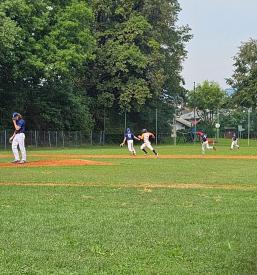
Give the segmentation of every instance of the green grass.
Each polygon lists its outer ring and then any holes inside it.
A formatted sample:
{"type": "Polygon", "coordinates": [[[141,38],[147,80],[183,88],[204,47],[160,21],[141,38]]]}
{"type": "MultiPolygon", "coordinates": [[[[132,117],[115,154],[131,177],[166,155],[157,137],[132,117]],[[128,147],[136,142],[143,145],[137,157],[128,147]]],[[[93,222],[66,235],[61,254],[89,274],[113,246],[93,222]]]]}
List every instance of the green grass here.
{"type": "MultiPolygon", "coordinates": [[[[257,274],[257,204],[257,160],[222,159],[105,159],[101,161],[111,162],[114,166],[107,166],[19,168],[0,168],[0,183],[22,183],[20,186],[0,186],[0,274],[257,274]],[[222,186],[218,189],[187,189],[165,188],[172,184],[196,184],[222,186]],[[27,183],[55,183],[56,186],[22,186],[27,183]],[[159,184],[164,188],[153,188],[159,184]],[[72,186],[58,186],[66,183],[72,186]],[[225,185],[231,189],[221,189],[225,185]]],[[[127,150],[114,147],[88,147],[80,149],[46,150],[29,150],[28,155],[39,154],[127,154],[127,150]]],[[[158,148],[161,154],[199,154],[199,145],[193,146],[162,146],[158,148]]],[[[210,152],[206,154],[237,155],[251,155],[257,152],[254,147],[245,147],[235,151],[230,151],[225,144],[219,144],[217,152],[210,152]]],[[[4,152],[0,162],[10,161],[10,153],[4,152]]]]}

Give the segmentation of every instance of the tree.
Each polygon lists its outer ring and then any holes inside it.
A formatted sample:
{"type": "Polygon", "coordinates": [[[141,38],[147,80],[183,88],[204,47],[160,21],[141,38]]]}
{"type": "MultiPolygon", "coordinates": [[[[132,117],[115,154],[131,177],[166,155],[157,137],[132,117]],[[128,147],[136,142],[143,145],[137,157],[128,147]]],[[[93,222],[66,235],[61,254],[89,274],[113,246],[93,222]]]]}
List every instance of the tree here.
{"type": "Polygon", "coordinates": [[[110,110],[113,106],[114,102],[114,96],[112,93],[104,92],[97,96],[97,103],[96,105],[97,107],[94,114],[98,119],[98,121],[103,121],[102,125],[99,125],[101,130],[107,131],[106,130],[106,114],[107,110],[110,111],[110,110]]]}
{"type": "Polygon", "coordinates": [[[101,110],[109,110],[109,115],[118,129],[118,114],[129,111],[133,121],[139,124],[146,121],[148,114],[155,113],[156,108],[162,109],[162,114],[167,126],[170,119],[170,107],[163,98],[165,94],[172,96],[184,94],[185,90],[181,86],[183,81],[180,75],[183,61],[186,55],[185,44],[191,37],[188,26],[178,28],[177,23],[180,8],[177,0],[133,0],[129,1],[119,0],[57,0],[39,0],[35,1],[21,0],[1,0],[0,7],[0,114],[2,118],[2,125],[7,126],[12,111],[16,110],[26,115],[31,128],[52,129],[73,129],[78,128],[89,129],[93,122],[101,128],[102,120],[101,110]]]}
{"type": "Polygon", "coordinates": [[[1,39],[0,46],[0,95],[3,99],[0,110],[5,127],[12,111],[16,110],[26,115],[30,127],[48,129],[89,129],[92,125],[88,106],[89,102],[83,82],[87,62],[94,59],[95,39],[92,34],[93,14],[91,9],[85,1],[81,0],[48,1],[40,0],[34,1],[20,0],[3,0],[0,5],[0,35],[1,39]]]}
{"type": "MultiPolygon", "coordinates": [[[[108,92],[114,94],[116,101],[122,110],[138,109],[145,104],[146,100],[152,98],[152,92],[150,89],[150,84],[151,80],[147,76],[149,73],[152,54],[156,45],[151,40],[151,33],[150,35],[151,26],[142,15],[135,13],[129,9],[125,9],[125,3],[120,2],[109,1],[108,5],[110,13],[105,23],[101,22],[97,22],[97,29],[99,30],[96,34],[98,38],[98,47],[96,55],[96,60],[92,63],[93,68],[92,73],[96,75],[90,79],[94,79],[91,89],[97,93],[108,92]]],[[[103,19],[99,15],[103,10],[95,10],[96,17],[103,19]]]]}
{"type": "MultiPolygon", "coordinates": [[[[149,0],[145,1],[139,0],[128,1],[96,0],[92,0],[92,5],[96,18],[95,28],[97,40],[97,46],[96,59],[91,65],[91,73],[87,78],[91,80],[85,84],[92,97],[97,97],[98,93],[108,92],[114,95],[115,112],[130,112],[131,119],[137,121],[139,125],[141,120],[145,121],[146,114],[141,113],[143,109],[147,113],[152,113],[156,107],[166,103],[161,101],[163,93],[168,93],[173,95],[186,93],[181,86],[183,81],[180,74],[182,68],[181,64],[186,55],[185,44],[191,37],[188,27],[177,27],[178,14],[180,10],[179,3],[175,0],[149,0]]],[[[170,118],[166,113],[166,123],[170,118]]],[[[168,105],[166,109],[170,109],[168,105]]]]}
{"type": "MultiPolygon", "coordinates": [[[[186,57],[187,53],[185,45],[192,37],[189,26],[177,26],[178,15],[181,10],[180,6],[177,0],[147,0],[142,7],[142,12],[153,27],[153,31],[154,37],[160,46],[159,50],[163,56],[161,59],[157,57],[155,64],[159,65],[161,75],[164,80],[164,89],[161,93],[165,92],[174,97],[178,95],[183,96],[186,92],[181,86],[184,82],[183,78],[181,77],[182,63],[186,57]]],[[[155,79],[159,79],[157,75],[155,79]]]]}
{"type": "Polygon", "coordinates": [[[251,39],[248,42],[242,43],[237,54],[234,58],[234,68],[235,66],[234,72],[231,78],[227,79],[227,83],[233,87],[236,91],[233,97],[235,103],[239,106],[247,107],[247,108],[251,107],[255,108],[257,105],[257,40],[251,39]]]}
{"type": "Polygon", "coordinates": [[[208,122],[209,124],[213,124],[214,122],[214,114],[215,114],[217,110],[221,108],[224,102],[225,96],[225,92],[220,88],[219,84],[218,84],[214,82],[205,81],[201,84],[198,84],[195,91],[190,91],[188,97],[188,103],[190,107],[195,108],[196,108],[198,114],[202,119],[204,122],[208,122]]]}

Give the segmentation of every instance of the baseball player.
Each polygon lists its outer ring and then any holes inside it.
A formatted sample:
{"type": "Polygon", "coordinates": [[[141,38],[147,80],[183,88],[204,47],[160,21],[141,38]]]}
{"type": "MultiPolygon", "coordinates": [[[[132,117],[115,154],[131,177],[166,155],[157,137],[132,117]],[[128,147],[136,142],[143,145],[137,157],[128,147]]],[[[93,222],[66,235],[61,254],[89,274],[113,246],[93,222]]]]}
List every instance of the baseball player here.
{"type": "Polygon", "coordinates": [[[150,140],[150,138],[155,138],[154,134],[150,132],[147,131],[147,129],[143,129],[142,131],[142,135],[138,137],[143,141],[143,143],[140,148],[144,153],[146,156],[148,152],[144,149],[146,148],[149,148],[157,157],[158,155],[158,154],[152,146],[150,140]]]}
{"type": "Polygon", "coordinates": [[[25,139],[25,122],[21,115],[19,113],[15,112],[14,112],[12,116],[13,123],[15,130],[13,136],[11,137],[9,141],[12,143],[12,149],[14,156],[14,160],[11,162],[14,163],[22,164],[26,163],[26,158],[25,139]],[[18,145],[21,152],[21,157],[22,155],[21,161],[20,158],[18,149],[18,145]]]}
{"type": "Polygon", "coordinates": [[[232,150],[236,147],[238,150],[239,148],[238,142],[238,138],[235,132],[232,137],[231,150],[232,150]]]}
{"type": "Polygon", "coordinates": [[[127,140],[127,144],[129,152],[131,152],[131,154],[135,156],[136,154],[136,152],[134,148],[134,139],[141,141],[140,140],[140,139],[135,136],[131,131],[130,128],[127,128],[126,132],[124,136],[123,142],[120,145],[122,148],[127,140]]]}
{"type": "Polygon", "coordinates": [[[202,147],[202,154],[205,154],[206,149],[209,150],[213,150],[217,151],[216,150],[215,146],[210,146],[209,143],[207,134],[201,131],[195,133],[200,136],[202,147]]]}

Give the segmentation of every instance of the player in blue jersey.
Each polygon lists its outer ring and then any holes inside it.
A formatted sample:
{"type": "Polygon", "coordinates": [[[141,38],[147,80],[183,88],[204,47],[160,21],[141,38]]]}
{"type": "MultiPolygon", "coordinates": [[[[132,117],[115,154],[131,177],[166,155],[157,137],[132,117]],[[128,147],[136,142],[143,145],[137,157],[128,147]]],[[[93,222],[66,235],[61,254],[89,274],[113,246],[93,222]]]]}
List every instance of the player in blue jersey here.
{"type": "Polygon", "coordinates": [[[25,122],[21,115],[19,113],[15,112],[12,116],[12,119],[15,130],[13,135],[10,139],[10,141],[12,144],[12,149],[14,156],[14,160],[11,162],[14,163],[22,164],[26,163],[26,158],[25,139],[25,122]],[[21,161],[20,158],[18,148],[18,145],[21,152],[21,161]]]}
{"type": "Polygon", "coordinates": [[[127,142],[129,153],[130,151],[132,155],[136,155],[136,152],[134,148],[134,139],[140,141],[140,139],[135,136],[130,129],[131,128],[127,128],[126,132],[124,136],[123,142],[119,145],[122,147],[124,146],[125,142],[127,142]]]}

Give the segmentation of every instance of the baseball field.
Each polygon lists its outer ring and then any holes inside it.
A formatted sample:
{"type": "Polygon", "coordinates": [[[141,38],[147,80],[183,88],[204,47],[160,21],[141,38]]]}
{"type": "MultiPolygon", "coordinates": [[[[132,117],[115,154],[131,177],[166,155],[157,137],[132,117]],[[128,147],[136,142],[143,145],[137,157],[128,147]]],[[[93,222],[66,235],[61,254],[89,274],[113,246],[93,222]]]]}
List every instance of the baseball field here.
{"type": "Polygon", "coordinates": [[[0,274],[257,274],[257,148],[253,141],[249,148],[244,143],[239,150],[230,151],[228,144],[217,145],[217,151],[208,151],[205,156],[200,155],[200,145],[166,146],[157,146],[159,158],[150,155],[146,157],[137,149],[138,153],[137,157],[131,157],[125,148],[113,147],[89,147],[73,149],[55,149],[28,150],[28,165],[9,165],[12,157],[9,151],[0,151],[0,274]]]}

